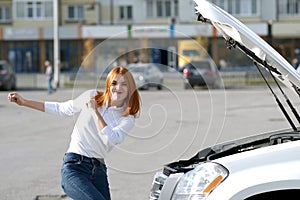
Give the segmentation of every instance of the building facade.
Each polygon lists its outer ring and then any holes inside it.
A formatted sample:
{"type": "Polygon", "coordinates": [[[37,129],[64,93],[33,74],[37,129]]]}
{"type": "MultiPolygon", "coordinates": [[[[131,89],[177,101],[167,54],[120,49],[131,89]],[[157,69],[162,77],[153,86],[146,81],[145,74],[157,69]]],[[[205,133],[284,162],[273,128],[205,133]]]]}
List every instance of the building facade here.
{"type": "MultiPolygon", "coordinates": [[[[60,65],[61,71],[69,71],[80,66],[93,49],[97,48],[97,54],[104,57],[98,61],[105,65],[110,65],[112,60],[128,56],[127,52],[134,52],[133,57],[123,58],[128,62],[135,62],[137,57],[143,61],[157,62],[168,65],[171,59],[168,52],[176,50],[177,40],[188,39],[208,39],[204,47],[215,60],[225,59],[233,65],[246,65],[247,61],[243,60],[245,56],[233,56],[223,49],[223,41],[219,35],[214,35],[213,27],[197,23],[196,20],[193,0],[57,0],[58,4],[59,44],[60,65]]],[[[0,58],[9,60],[13,65],[17,73],[44,73],[43,63],[45,59],[53,60],[54,53],[53,48],[53,18],[54,8],[53,0],[1,0],[0,5],[0,58]]],[[[210,0],[239,19],[260,36],[267,40],[289,61],[299,56],[300,42],[300,0],[295,0],[210,0]]]]}

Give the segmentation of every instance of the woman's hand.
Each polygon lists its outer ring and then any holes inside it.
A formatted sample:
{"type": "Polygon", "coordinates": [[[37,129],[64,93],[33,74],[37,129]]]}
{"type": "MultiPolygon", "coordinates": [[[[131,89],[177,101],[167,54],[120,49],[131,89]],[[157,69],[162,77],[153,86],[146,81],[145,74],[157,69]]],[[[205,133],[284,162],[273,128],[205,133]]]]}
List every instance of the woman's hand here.
{"type": "Polygon", "coordinates": [[[16,92],[12,92],[8,94],[8,99],[10,102],[14,102],[19,105],[23,105],[25,100],[17,93],[16,92]]]}
{"type": "Polygon", "coordinates": [[[96,102],[95,99],[91,99],[90,101],[86,103],[87,108],[92,110],[94,113],[94,119],[100,131],[106,126],[107,126],[107,125],[100,113],[98,111],[98,107],[99,107],[96,102]]]}
{"type": "Polygon", "coordinates": [[[90,101],[86,103],[87,108],[91,109],[96,112],[97,112],[98,105],[97,104],[95,100],[96,99],[91,99],[90,101]]]}
{"type": "Polygon", "coordinates": [[[43,112],[45,112],[44,102],[36,101],[26,99],[25,100],[22,96],[15,92],[12,92],[8,94],[8,99],[10,102],[14,102],[19,105],[22,106],[28,107],[34,109],[39,110],[43,112]]]}

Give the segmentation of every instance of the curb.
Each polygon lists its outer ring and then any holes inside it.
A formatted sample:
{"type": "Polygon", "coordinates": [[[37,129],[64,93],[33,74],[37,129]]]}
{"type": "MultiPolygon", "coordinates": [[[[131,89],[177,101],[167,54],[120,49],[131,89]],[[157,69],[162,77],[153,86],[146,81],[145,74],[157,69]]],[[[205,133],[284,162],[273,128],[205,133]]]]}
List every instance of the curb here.
{"type": "Polygon", "coordinates": [[[36,200],[73,200],[65,195],[38,195],[33,199],[36,200]]]}

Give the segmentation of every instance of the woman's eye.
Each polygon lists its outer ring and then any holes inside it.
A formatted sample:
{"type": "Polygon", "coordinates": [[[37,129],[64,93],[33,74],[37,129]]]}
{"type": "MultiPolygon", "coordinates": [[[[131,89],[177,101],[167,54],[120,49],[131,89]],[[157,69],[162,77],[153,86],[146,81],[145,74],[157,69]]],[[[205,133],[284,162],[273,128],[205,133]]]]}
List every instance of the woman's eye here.
{"type": "Polygon", "coordinates": [[[114,81],[113,80],[112,85],[117,85],[117,83],[118,82],[114,81]]]}

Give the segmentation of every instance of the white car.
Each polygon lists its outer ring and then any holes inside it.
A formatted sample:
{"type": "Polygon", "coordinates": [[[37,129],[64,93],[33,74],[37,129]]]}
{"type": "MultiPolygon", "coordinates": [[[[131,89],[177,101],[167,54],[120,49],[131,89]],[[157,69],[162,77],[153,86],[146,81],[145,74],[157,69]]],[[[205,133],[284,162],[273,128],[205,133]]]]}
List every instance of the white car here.
{"type": "Polygon", "coordinates": [[[296,71],[283,57],[252,31],[232,16],[223,10],[205,0],[194,0],[195,2],[199,21],[213,25],[223,36],[229,48],[237,48],[246,54],[252,60],[259,70],[263,69],[269,71],[276,84],[268,84],[267,79],[265,80],[275,99],[291,127],[289,130],[280,130],[239,139],[215,145],[199,151],[195,156],[187,160],[181,160],[166,165],[162,171],[155,174],[150,195],[150,200],[247,200],[299,199],[300,195],[300,135],[299,128],[295,125],[300,123],[300,117],[295,107],[286,94],[285,90],[290,89],[300,96],[300,76],[296,71]],[[279,98],[274,91],[275,86],[277,92],[285,98],[279,98]],[[285,106],[281,103],[282,99],[286,102],[285,106]],[[286,112],[288,108],[290,112],[286,112]]]}

